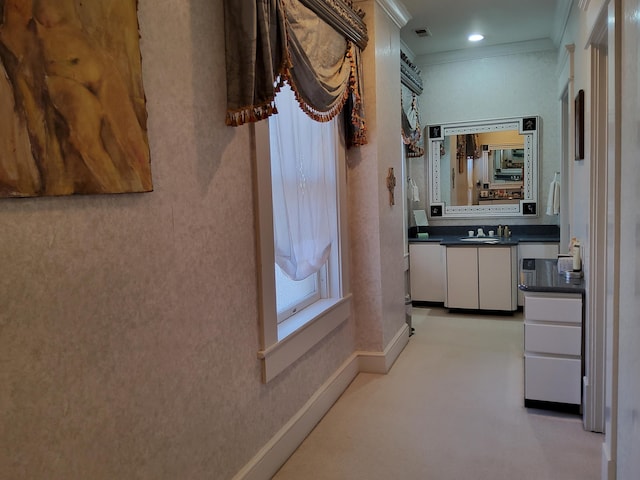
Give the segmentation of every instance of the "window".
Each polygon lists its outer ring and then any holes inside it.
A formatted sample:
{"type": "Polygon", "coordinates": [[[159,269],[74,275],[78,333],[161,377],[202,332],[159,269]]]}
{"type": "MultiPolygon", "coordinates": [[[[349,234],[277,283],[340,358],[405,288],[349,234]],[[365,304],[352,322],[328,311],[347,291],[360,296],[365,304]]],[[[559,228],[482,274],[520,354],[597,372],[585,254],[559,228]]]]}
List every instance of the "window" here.
{"type": "Polygon", "coordinates": [[[326,264],[322,267],[320,272],[313,273],[307,278],[300,280],[291,280],[276,263],[275,268],[276,294],[276,306],[278,314],[278,323],[284,321],[302,310],[306,307],[314,303],[321,298],[321,279],[325,282],[326,276],[326,264]]]}
{"type": "Polygon", "coordinates": [[[271,178],[275,251],[276,302],[279,321],[284,321],[320,299],[328,296],[326,285],[328,261],[338,235],[336,200],[337,119],[324,123],[315,122],[300,109],[294,94],[289,85],[284,85],[276,98],[276,104],[279,114],[269,118],[271,178]]]}
{"type": "Polygon", "coordinates": [[[282,89],[276,100],[279,113],[268,121],[256,123],[256,179],[258,194],[258,223],[262,333],[262,347],[258,355],[263,361],[264,380],[268,381],[287,367],[349,316],[350,309],[342,263],[346,243],[342,226],[345,220],[344,188],[345,184],[344,166],[345,148],[336,120],[322,124],[311,120],[300,109],[292,91],[288,87],[282,89]]]}

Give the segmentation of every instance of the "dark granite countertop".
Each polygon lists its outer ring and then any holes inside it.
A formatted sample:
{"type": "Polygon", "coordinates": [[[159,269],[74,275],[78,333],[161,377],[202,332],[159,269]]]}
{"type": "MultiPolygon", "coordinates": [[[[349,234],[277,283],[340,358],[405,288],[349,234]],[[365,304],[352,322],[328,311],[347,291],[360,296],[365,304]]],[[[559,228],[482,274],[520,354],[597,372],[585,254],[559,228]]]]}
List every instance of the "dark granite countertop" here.
{"type": "Polygon", "coordinates": [[[483,228],[486,235],[490,230],[497,231],[497,227],[493,226],[473,225],[475,226],[435,226],[419,227],[419,232],[425,232],[429,234],[429,238],[417,238],[418,232],[418,227],[411,227],[409,231],[409,243],[439,243],[446,246],[469,245],[473,246],[484,245],[510,246],[528,242],[531,243],[559,243],[560,239],[559,227],[556,225],[515,225],[510,227],[512,232],[510,238],[499,237],[495,237],[495,242],[487,243],[464,240],[461,239],[468,237],[468,231],[471,230],[477,231],[479,227],[483,228]]]}
{"type": "Polygon", "coordinates": [[[508,238],[500,237],[482,237],[482,240],[476,238],[470,241],[464,239],[468,237],[447,237],[442,239],[441,244],[445,246],[513,246],[518,245],[519,239],[512,236],[508,238]]]}
{"type": "Polygon", "coordinates": [[[584,278],[567,278],[565,274],[558,273],[557,264],[557,259],[523,259],[522,269],[520,270],[519,289],[526,292],[572,293],[584,295],[585,289],[584,278]]]}

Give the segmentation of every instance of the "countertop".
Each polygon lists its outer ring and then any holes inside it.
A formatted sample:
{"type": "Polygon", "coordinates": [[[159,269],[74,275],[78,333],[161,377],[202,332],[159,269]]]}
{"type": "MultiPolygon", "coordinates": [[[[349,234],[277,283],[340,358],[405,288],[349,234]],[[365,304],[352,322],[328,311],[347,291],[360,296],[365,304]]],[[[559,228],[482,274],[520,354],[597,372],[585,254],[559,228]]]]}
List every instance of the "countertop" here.
{"type": "MultiPolygon", "coordinates": [[[[409,243],[439,243],[446,246],[460,246],[464,245],[471,246],[485,245],[490,246],[512,246],[521,243],[559,243],[560,239],[560,234],[558,226],[554,225],[514,225],[511,229],[512,232],[510,237],[493,237],[492,243],[486,243],[477,241],[461,240],[468,237],[468,231],[472,230],[476,232],[479,227],[483,228],[486,235],[490,230],[497,231],[497,226],[492,226],[475,225],[473,226],[459,226],[419,227],[419,232],[425,232],[429,234],[429,238],[417,238],[418,227],[412,227],[409,232],[409,243]]],[[[488,239],[487,235],[482,239],[488,239]]]]}
{"type": "Polygon", "coordinates": [[[519,289],[526,292],[572,293],[584,295],[585,289],[584,278],[573,278],[567,279],[565,274],[558,273],[556,259],[523,259],[522,269],[520,270],[519,289]]]}

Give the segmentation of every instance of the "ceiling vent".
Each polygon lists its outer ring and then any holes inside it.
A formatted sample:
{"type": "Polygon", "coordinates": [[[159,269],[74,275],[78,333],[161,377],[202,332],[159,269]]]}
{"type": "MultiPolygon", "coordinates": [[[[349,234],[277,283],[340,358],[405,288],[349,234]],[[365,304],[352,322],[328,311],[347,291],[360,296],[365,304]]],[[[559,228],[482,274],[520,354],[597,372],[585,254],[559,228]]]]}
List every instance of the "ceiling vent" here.
{"type": "Polygon", "coordinates": [[[432,36],[432,34],[428,27],[424,27],[424,28],[415,29],[415,32],[418,37],[428,37],[432,36]]]}

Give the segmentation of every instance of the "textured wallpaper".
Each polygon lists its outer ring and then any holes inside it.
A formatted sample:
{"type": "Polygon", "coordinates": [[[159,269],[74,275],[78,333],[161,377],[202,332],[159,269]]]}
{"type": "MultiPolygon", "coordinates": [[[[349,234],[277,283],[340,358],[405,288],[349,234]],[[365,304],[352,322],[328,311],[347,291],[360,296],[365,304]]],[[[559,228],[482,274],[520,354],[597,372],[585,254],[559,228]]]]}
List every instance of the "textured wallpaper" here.
{"type": "Polygon", "coordinates": [[[348,321],[267,386],[260,377],[254,213],[251,127],[225,127],[225,80],[222,0],[139,0],[138,7],[143,82],[147,100],[149,145],[154,184],[153,193],[1,200],[0,215],[0,432],[0,478],[16,480],[229,479],[247,462],[355,350],[353,323],[348,321]]]}
{"type": "Polygon", "coordinates": [[[381,351],[405,323],[403,256],[404,252],[402,178],[402,147],[400,124],[400,52],[399,31],[376,1],[364,2],[359,6],[365,10],[370,43],[363,53],[365,82],[365,104],[370,143],[358,149],[348,151],[348,178],[352,277],[351,284],[354,296],[355,318],[357,325],[357,346],[359,350],[381,351]],[[390,206],[386,180],[389,167],[394,168],[396,180],[395,205],[390,206]]]}

